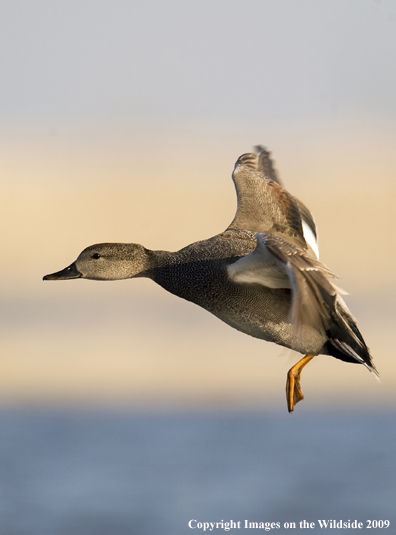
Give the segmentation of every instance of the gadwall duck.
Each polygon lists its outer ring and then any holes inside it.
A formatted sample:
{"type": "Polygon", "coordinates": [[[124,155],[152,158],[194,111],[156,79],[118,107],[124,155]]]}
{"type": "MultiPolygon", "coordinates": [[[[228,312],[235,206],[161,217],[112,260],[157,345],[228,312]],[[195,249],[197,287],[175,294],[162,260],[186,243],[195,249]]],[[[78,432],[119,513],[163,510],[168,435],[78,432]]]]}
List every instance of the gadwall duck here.
{"type": "Polygon", "coordinates": [[[318,354],[330,355],[345,362],[364,364],[373,374],[378,375],[369,351],[353,317],[340,295],[341,291],[330,281],[335,277],[318,259],[317,236],[313,217],[303,203],[294,197],[283,187],[267,150],[257,146],[254,153],[243,154],[237,161],[232,175],[237,194],[238,206],[234,219],[226,231],[209,239],[194,243],[176,252],[148,250],[140,244],[105,243],[87,247],[70,266],[56,273],[44,276],[44,280],[57,280],[81,278],[97,280],[112,280],[145,277],[150,278],[169,292],[199,305],[236,329],[257,338],[272,342],[304,354],[303,358],[292,367],[287,374],[286,394],[289,413],[303,397],[300,382],[301,370],[318,354]]]}

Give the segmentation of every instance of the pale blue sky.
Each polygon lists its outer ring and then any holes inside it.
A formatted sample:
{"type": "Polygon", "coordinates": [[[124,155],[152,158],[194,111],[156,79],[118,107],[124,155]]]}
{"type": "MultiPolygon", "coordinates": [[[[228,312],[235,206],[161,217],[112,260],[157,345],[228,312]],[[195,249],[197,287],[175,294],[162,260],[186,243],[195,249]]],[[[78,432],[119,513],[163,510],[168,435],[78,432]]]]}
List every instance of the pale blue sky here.
{"type": "Polygon", "coordinates": [[[56,129],[84,124],[88,126],[156,121],[199,121],[256,123],[281,122],[290,123],[360,117],[394,121],[396,117],[396,2],[392,0],[203,0],[196,2],[182,0],[150,1],[96,0],[14,0],[10,2],[2,0],[0,4],[0,116],[1,129],[19,129],[28,125],[56,129]]]}

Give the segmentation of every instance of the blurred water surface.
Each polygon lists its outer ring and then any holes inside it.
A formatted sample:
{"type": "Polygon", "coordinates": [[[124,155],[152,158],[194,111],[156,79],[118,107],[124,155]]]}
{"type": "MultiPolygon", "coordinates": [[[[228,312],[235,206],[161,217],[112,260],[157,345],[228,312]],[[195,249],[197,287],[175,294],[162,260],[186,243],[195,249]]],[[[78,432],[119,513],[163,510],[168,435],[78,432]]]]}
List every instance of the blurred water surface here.
{"type": "MultiPolygon", "coordinates": [[[[300,520],[315,522],[319,519],[351,520],[388,519],[392,524],[388,530],[372,530],[368,533],[393,533],[396,520],[394,508],[396,497],[395,415],[389,413],[337,412],[294,414],[271,412],[246,412],[136,413],[125,410],[12,409],[0,411],[0,534],[5,535],[183,535],[203,532],[188,528],[189,519],[203,522],[233,521],[280,522],[296,522],[298,532],[300,520]]],[[[230,533],[241,533],[247,531],[242,528],[230,533]]],[[[315,527],[310,533],[323,531],[315,527]]],[[[345,534],[357,530],[341,530],[345,534]]],[[[291,531],[280,528],[278,533],[291,531]]],[[[220,528],[213,533],[225,533],[220,528]]]]}

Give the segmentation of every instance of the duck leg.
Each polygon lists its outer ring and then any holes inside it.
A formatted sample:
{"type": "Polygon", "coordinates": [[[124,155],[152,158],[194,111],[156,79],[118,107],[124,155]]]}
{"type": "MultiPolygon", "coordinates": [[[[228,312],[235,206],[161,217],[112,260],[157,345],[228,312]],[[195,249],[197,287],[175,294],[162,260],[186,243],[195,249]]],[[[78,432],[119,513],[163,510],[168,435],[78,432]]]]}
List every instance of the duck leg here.
{"type": "Polygon", "coordinates": [[[314,357],[314,355],[308,355],[304,357],[290,369],[287,376],[286,393],[288,407],[289,413],[293,412],[295,405],[300,401],[304,399],[300,384],[300,378],[302,370],[314,357]]]}

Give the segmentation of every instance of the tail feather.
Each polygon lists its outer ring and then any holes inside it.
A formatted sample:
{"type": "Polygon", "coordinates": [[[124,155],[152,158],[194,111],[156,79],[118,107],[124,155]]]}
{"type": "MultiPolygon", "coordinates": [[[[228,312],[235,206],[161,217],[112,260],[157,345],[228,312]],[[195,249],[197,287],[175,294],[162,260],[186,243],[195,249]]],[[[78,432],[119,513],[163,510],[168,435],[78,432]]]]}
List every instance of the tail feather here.
{"type": "Polygon", "coordinates": [[[327,333],[329,340],[327,347],[329,354],[342,360],[364,364],[378,379],[379,373],[374,364],[372,358],[370,351],[363,338],[357,326],[357,323],[344,302],[341,297],[337,294],[334,304],[334,316],[333,321],[327,333]]]}

